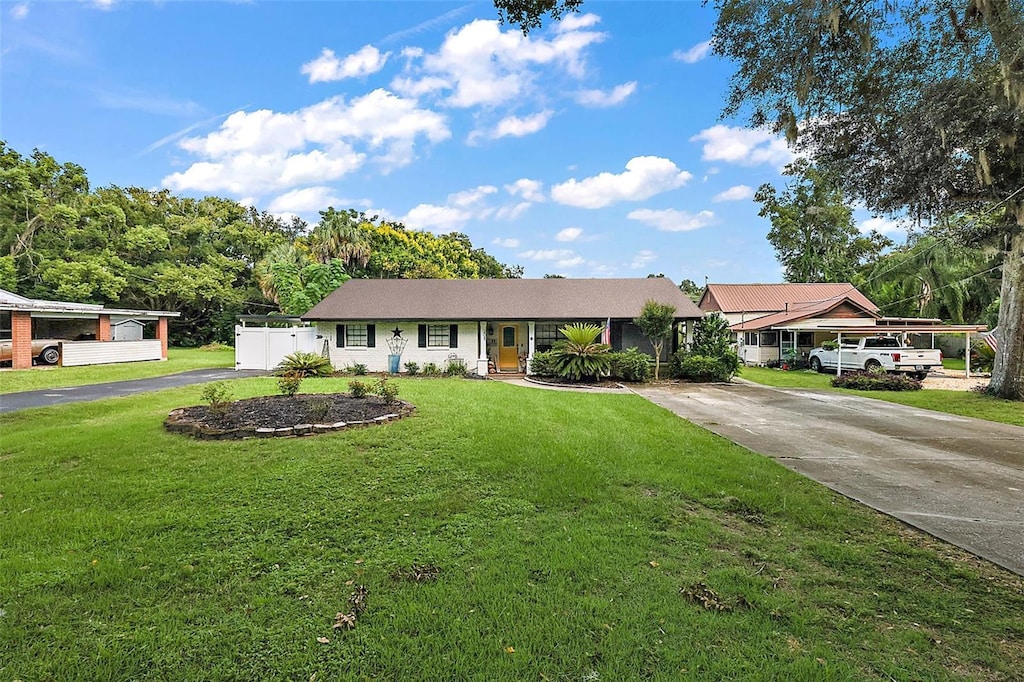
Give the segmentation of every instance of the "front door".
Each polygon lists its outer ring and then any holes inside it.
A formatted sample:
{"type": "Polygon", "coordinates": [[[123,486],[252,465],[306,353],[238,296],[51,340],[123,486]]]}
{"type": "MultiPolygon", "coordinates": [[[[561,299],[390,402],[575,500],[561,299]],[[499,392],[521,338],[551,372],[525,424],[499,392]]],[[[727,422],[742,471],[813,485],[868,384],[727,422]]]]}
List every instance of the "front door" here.
{"type": "Polygon", "coordinates": [[[518,351],[518,330],[516,325],[502,325],[500,329],[498,367],[499,371],[507,371],[518,372],[519,368],[518,351]]]}

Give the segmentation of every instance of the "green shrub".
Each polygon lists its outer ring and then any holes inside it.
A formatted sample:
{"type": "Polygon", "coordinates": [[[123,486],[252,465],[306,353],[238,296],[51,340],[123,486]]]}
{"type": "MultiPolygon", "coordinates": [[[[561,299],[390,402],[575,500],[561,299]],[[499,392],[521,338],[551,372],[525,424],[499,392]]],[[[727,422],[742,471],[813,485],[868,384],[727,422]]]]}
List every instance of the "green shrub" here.
{"type": "Polygon", "coordinates": [[[362,398],[369,394],[369,386],[364,382],[357,380],[353,380],[349,382],[348,387],[350,395],[354,398],[362,398]]]}
{"type": "Polygon", "coordinates": [[[422,372],[424,376],[431,377],[436,377],[441,376],[442,373],[440,368],[434,362],[429,362],[424,364],[422,372]]]}
{"type": "Polygon", "coordinates": [[[224,382],[214,382],[205,386],[201,394],[201,398],[215,414],[222,416],[226,414],[232,402],[233,396],[231,391],[224,382]]]}
{"type": "Polygon", "coordinates": [[[672,373],[675,378],[696,382],[727,382],[739,371],[739,360],[734,352],[729,351],[720,357],[712,357],[678,350],[673,356],[672,363],[672,373]]]}
{"type": "Polygon", "coordinates": [[[304,377],[300,372],[286,372],[278,378],[278,387],[281,394],[287,396],[292,397],[296,395],[299,390],[304,377]]]}
{"type": "Polygon", "coordinates": [[[556,376],[558,374],[554,351],[545,351],[543,352],[535,352],[530,365],[530,373],[535,376],[550,377],[556,376]]]}
{"type": "Polygon", "coordinates": [[[468,367],[465,360],[461,358],[449,358],[444,373],[450,377],[465,377],[468,373],[468,367]]]}
{"type": "Polygon", "coordinates": [[[324,423],[331,411],[332,405],[332,401],[326,397],[315,397],[310,399],[306,402],[307,418],[310,423],[317,424],[324,423]]]}
{"type": "Polygon", "coordinates": [[[892,374],[864,371],[844,373],[832,379],[830,384],[835,387],[859,390],[902,391],[913,391],[922,389],[921,382],[906,374],[892,374]]]}
{"type": "Polygon", "coordinates": [[[381,398],[388,405],[392,404],[396,401],[399,391],[399,385],[389,381],[387,377],[383,376],[373,385],[372,392],[381,398]]]}
{"type": "Polygon", "coordinates": [[[409,376],[414,376],[418,374],[420,370],[419,364],[413,361],[409,361],[403,364],[406,371],[409,376]]]}
{"type": "Polygon", "coordinates": [[[349,371],[354,375],[359,376],[363,376],[367,374],[368,370],[367,366],[362,363],[355,363],[349,367],[349,371]]]}
{"type": "Polygon", "coordinates": [[[330,376],[334,370],[329,360],[321,355],[310,352],[297,351],[285,357],[276,367],[276,372],[280,377],[290,373],[298,374],[302,377],[323,377],[330,376]]]}
{"type": "Polygon", "coordinates": [[[602,326],[577,323],[563,327],[559,330],[566,339],[556,343],[553,350],[557,375],[575,381],[586,379],[594,379],[608,372],[611,360],[609,355],[610,345],[594,342],[603,329],[602,326]]]}
{"type": "Polygon", "coordinates": [[[611,362],[610,367],[611,377],[631,382],[648,382],[652,376],[652,358],[635,347],[622,352],[610,353],[611,362]]]}

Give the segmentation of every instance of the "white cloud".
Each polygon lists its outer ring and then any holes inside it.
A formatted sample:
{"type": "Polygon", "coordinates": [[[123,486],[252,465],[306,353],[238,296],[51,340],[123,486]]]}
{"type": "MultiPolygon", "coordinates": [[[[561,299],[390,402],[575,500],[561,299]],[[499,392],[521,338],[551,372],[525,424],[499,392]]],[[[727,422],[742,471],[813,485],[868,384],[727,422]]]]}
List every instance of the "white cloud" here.
{"type": "Polygon", "coordinates": [[[738,201],[748,199],[753,197],[754,191],[750,186],[742,185],[733,186],[714,196],[712,202],[738,201]]]}
{"type": "Polygon", "coordinates": [[[347,56],[343,59],[339,59],[332,50],[324,48],[319,57],[301,66],[301,73],[308,75],[310,83],[327,82],[367,76],[380,71],[385,65],[390,53],[382,53],[375,47],[371,45],[366,45],[358,51],[347,56]]]}
{"type": "Polygon", "coordinates": [[[634,256],[629,267],[632,269],[642,269],[657,258],[655,252],[650,250],[640,250],[634,256]]]}
{"type": "Polygon", "coordinates": [[[342,206],[348,202],[337,196],[332,188],[324,186],[313,186],[289,191],[275,198],[268,206],[266,210],[272,213],[282,213],[295,214],[310,213],[325,209],[329,206],[342,206]]]}
{"type": "Polygon", "coordinates": [[[526,117],[508,116],[501,120],[495,127],[491,135],[494,140],[507,136],[520,137],[535,133],[544,128],[553,114],[549,109],[526,117]]]}
{"type": "Polygon", "coordinates": [[[178,144],[182,149],[203,158],[185,171],[168,176],[163,182],[173,190],[217,191],[226,190],[243,194],[258,194],[267,189],[276,190],[338,178],[363,164],[368,159],[390,168],[410,163],[415,156],[414,147],[417,140],[424,137],[433,144],[451,137],[445,117],[431,110],[420,108],[415,100],[399,97],[385,90],[379,89],[350,101],[334,97],[293,112],[284,113],[267,110],[233,112],[214,132],[205,136],[183,138],[178,144]]]}
{"type": "Polygon", "coordinates": [[[585,71],[585,51],[588,46],[603,41],[607,34],[593,31],[582,30],[594,22],[572,23],[549,39],[535,35],[524,36],[520,30],[510,26],[505,32],[497,21],[478,19],[448,33],[439,50],[419,57],[410,53],[409,60],[417,60],[418,64],[410,63],[407,76],[394,81],[392,85],[398,92],[413,96],[420,96],[429,92],[447,92],[445,103],[455,107],[493,106],[521,99],[534,88],[534,83],[542,76],[537,67],[558,68],[574,77],[581,77],[585,71]]]}
{"type": "Polygon", "coordinates": [[[673,58],[688,64],[692,64],[702,60],[707,57],[710,52],[712,41],[708,40],[697,44],[686,50],[676,50],[673,54],[673,58]]]}
{"type": "Polygon", "coordinates": [[[860,232],[867,233],[874,230],[882,234],[906,233],[908,229],[907,223],[902,220],[893,220],[880,217],[873,217],[857,223],[857,227],[860,232]]]}
{"type": "Polygon", "coordinates": [[[555,266],[559,268],[572,268],[581,265],[586,261],[579,255],[568,258],[555,261],[555,266]]]}
{"type": "Polygon", "coordinates": [[[721,161],[749,166],[767,163],[782,166],[793,160],[795,156],[788,148],[784,139],[776,136],[764,129],[749,129],[738,127],[732,127],[719,124],[704,130],[689,139],[693,142],[704,141],[702,158],[707,161],[721,161]]]}
{"type": "Polygon", "coordinates": [[[472,212],[451,206],[440,206],[429,204],[419,204],[408,212],[401,220],[406,226],[416,229],[435,229],[443,231],[451,231],[458,230],[473,217],[472,212]]]}
{"type": "Polygon", "coordinates": [[[516,219],[532,206],[532,202],[520,202],[516,204],[502,207],[495,212],[494,218],[498,220],[506,220],[510,221],[516,219]]]}
{"type": "Polygon", "coordinates": [[[555,27],[556,32],[561,33],[572,31],[593,26],[600,22],[600,16],[590,13],[581,15],[573,13],[565,16],[555,27]]]}
{"type": "Polygon", "coordinates": [[[185,171],[171,174],[163,179],[163,184],[175,191],[192,190],[202,192],[225,191],[233,195],[245,195],[270,190],[278,190],[303,184],[337,179],[363,164],[364,155],[353,152],[347,145],[339,144],[328,151],[314,150],[309,152],[289,155],[282,153],[257,154],[246,152],[230,155],[218,161],[195,163],[185,171]]]}
{"type": "Polygon", "coordinates": [[[555,261],[564,262],[577,257],[574,251],[567,249],[552,249],[550,250],[529,250],[519,253],[518,257],[530,260],[545,261],[555,261]]]}
{"type": "Polygon", "coordinates": [[[106,11],[112,9],[116,2],[116,0],[92,0],[91,5],[96,8],[106,11]]]}
{"type": "Polygon", "coordinates": [[[563,229],[556,234],[555,239],[562,242],[572,242],[579,238],[583,232],[583,228],[573,227],[563,229]]]}
{"type": "Polygon", "coordinates": [[[492,242],[492,244],[505,248],[518,248],[520,245],[520,240],[515,238],[495,238],[492,242]]]}
{"type": "Polygon", "coordinates": [[[681,170],[669,159],[650,156],[632,158],[626,165],[626,171],[620,174],[604,173],[581,180],[572,179],[551,188],[551,196],[557,203],[586,208],[601,208],[617,201],[639,201],[684,185],[693,177],[689,172],[681,170]]]}
{"type": "Polygon", "coordinates": [[[505,185],[504,188],[510,195],[522,197],[524,200],[532,202],[543,202],[545,199],[542,189],[544,184],[540,181],[524,178],[522,178],[509,185],[505,185]]]}
{"type": "Polygon", "coordinates": [[[24,2],[13,5],[10,10],[9,15],[13,20],[23,20],[29,13],[29,5],[27,2],[24,2]]]}
{"type": "Polygon", "coordinates": [[[627,219],[639,221],[652,226],[661,231],[674,232],[682,232],[696,230],[711,224],[714,218],[714,212],[704,210],[694,215],[687,212],[674,209],[655,210],[649,209],[637,209],[627,214],[627,219]]]}
{"type": "Polygon", "coordinates": [[[432,229],[444,231],[458,230],[471,220],[488,218],[494,214],[494,209],[486,205],[485,198],[498,191],[496,187],[489,185],[482,185],[471,189],[449,194],[444,205],[428,204],[424,203],[416,206],[400,219],[405,225],[418,229],[432,229]]]}
{"type": "Polygon", "coordinates": [[[576,101],[583,106],[592,107],[609,107],[617,105],[624,101],[635,92],[637,85],[637,81],[631,81],[617,86],[608,92],[600,90],[583,90],[576,94],[576,101]]]}

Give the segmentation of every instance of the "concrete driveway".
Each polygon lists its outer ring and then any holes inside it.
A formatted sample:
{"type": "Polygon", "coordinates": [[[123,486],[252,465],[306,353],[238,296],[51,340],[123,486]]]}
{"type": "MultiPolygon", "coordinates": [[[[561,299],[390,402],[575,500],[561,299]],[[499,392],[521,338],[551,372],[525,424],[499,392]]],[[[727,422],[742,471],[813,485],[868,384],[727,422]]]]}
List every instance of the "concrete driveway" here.
{"type": "Polygon", "coordinates": [[[755,452],[772,457],[785,466],[850,497],[1024,576],[1024,428],[962,417],[833,392],[804,389],[778,389],[749,384],[685,385],[643,388],[635,392],[681,416],[755,452]]]}

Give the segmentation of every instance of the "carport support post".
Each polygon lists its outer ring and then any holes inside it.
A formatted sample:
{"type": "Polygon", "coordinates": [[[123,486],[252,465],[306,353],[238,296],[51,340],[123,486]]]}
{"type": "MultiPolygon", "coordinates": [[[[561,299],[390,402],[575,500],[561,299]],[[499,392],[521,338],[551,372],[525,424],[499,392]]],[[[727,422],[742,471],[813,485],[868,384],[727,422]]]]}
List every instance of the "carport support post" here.
{"type": "Polygon", "coordinates": [[[12,349],[12,369],[30,369],[32,365],[32,326],[31,313],[22,311],[11,311],[12,349]]]}
{"type": "Polygon", "coordinates": [[[98,319],[98,327],[97,340],[102,341],[111,341],[112,337],[110,316],[101,314],[98,319]]]}
{"type": "Polygon", "coordinates": [[[970,363],[971,341],[971,333],[966,331],[965,346],[965,374],[966,378],[970,378],[970,363]]]}
{"type": "Polygon", "coordinates": [[[161,341],[161,358],[166,360],[168,356],[168,320],[165,316],[158,318],[156,330],[156,337],[161,341]]]}
{"type": "Polygon", "coordinates": [[[842,371],[842,332],[837,332],[837,366],[836,377],[840,376],[842,371]]]}

